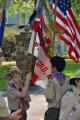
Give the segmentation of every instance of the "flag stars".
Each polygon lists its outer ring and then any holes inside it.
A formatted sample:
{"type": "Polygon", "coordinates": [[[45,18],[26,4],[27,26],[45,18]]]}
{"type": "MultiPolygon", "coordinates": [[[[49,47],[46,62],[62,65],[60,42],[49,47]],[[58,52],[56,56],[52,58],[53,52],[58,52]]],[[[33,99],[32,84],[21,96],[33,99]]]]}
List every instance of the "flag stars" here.
{"type": "Polygon", "coordinates": [[[58,4],[57,2],[58,6],[65,16],[67,10],[68,10],[69,7],[71,7],[69,1],[70,0],[58,0],[58,4]]]}

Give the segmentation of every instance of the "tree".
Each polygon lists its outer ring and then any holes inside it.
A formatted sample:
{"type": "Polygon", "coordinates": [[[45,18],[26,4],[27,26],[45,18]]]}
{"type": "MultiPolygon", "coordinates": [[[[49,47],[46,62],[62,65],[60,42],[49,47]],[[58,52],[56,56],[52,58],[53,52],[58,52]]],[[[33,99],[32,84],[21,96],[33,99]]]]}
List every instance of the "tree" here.
{"type": "MultiPolygon", "coordinates": [[[[33,11],[34,7],[34,0],[8,0],[10,4],[10,7],[8,11],[8,14],[10,14],[14,12],[15,13],[22,13],[20,12],[25,13],[26,11],[26,14],[29,14],[29,17],[33,11]]],[[[72,7],[75,13],[76,17],[79,23],[80,21],[80,0],[70,0],[72,7]]],[[[1,1],[3,0],[0,0],[1,1]]]]}
{"type": "Polygon", "coordinates": [[[70,0],[71,2],[72,7],[75,13],[77,19],[80,24],[80,0],[70,0]]]}
{"type": "Polygon", "coordinates": [[[8,0],[10,4],[10,7],[8,11],[9,14],[13,13],[17,14],[15,13],[25,13],[30,15],[32,13],[34,5],[33,2],[33,0],[8,0]]]}

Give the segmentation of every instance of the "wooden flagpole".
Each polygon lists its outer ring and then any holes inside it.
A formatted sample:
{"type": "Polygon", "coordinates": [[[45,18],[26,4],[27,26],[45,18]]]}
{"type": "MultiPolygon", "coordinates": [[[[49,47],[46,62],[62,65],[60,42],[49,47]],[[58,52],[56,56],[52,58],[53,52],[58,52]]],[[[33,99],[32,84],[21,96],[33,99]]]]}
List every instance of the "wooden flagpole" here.
{"type": "Polygon", "coordinates": [[[37,33],[35,31],[34,33],[34,38],[33,42],[32,53],[30,66],[30,72],[32,69],[32,64],[34,55],[34,51],[35,47],[36,37],[37,33]]]}
{"type": "MultiPolygon", "coordinates": [[[[32,65],[34,53],[35,46],[36,38],[37,33],[35,32],[33,33],[35,34],[34,37],[32,50],[31,62],[30,65],[30,72],[32,69],[32,65]]],[[[39,4],[40,0],[38,0],[36,4],[36,8],[34,9],[37,9],[39,4]]]]}

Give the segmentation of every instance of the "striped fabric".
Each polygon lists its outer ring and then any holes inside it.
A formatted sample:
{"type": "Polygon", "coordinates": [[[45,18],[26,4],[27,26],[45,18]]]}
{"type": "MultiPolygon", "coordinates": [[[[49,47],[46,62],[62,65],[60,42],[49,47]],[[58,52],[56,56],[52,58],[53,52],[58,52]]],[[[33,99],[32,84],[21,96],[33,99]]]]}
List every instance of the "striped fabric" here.
{"type": "Polygon", "coordinates": [[[75,18],[72,9],[71,11],[71,6],[69,2],[69,0],[58,0],[57,4],[57,8],[55,12],[55,0],[52,0],[52,4],[53,14],[54,14],[56,15],[56,19],[55,26],[64,33],[62,34],[61,35],[60,33],[59,38],[65,42],[69,47],[69,52],[68,50],[70,58],[74,60],[76,62],[78,62],[80,57],[80,28],[75,18]]]}

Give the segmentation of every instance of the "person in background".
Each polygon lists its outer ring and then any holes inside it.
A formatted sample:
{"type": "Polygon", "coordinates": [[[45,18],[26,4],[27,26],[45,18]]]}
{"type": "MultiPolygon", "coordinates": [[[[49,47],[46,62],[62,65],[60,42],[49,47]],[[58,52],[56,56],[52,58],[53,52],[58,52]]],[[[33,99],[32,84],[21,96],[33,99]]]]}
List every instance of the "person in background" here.
{"type": "Polygon", "coordinates": [[[70,85],[72,85],[72,89],[65,93],[66,94],[62,97],[61,106],[59,120],[80,120],[80,70],[76,72],[73,78],[70,79],[70,85]]]}
{"type": "Polygon", "coordinates": [[[55,56],[50,59],[51,65],[51,72],[52,72],[50,76],[49,77],[48,83],[46,89],[44,90],[44,94],[46,98],[46,100],[48,104],[48,109],[45,113],[45,115],[44,120],[59,120],[59,116],[60,108],[61,99],[64,94],[69,88],[69,78],[64,74],[62,72],[64,69],[66,65],[65,59],[59,56],[55,56]]]}
{"type": "MultiPolygon", "coordinates": [[[[4,98],[2,95],[1,90],[0,92],[0,120],[19,120],[22,116],[21,111],[22,113],[21,109],[19,109],[15,112],[9,115],[8,109],[4,98]]],[[[2,49],[0,47],[0,67],[2,65],[3,57],[2,49]]]]}
{"type": "Polygon", "coordinates": [[[30,97],[27,91],[25,91],[24,87],[22,85],[21,72],[19,68],[15,66],[13,66],[9,71],[8,75],[9,79],[8,90],[7,91],[8,105],[11,113],[15,112],[16,111],[20,108],[22,108],[23,112],[23,115],[22,120],[26,120],[27,119],[27,115],[26,111],[29,107],[30,97]]]}

